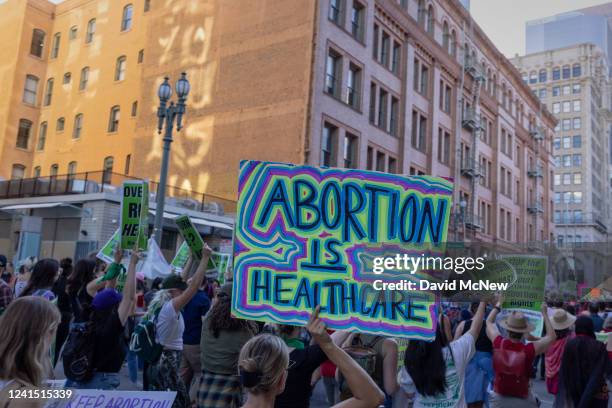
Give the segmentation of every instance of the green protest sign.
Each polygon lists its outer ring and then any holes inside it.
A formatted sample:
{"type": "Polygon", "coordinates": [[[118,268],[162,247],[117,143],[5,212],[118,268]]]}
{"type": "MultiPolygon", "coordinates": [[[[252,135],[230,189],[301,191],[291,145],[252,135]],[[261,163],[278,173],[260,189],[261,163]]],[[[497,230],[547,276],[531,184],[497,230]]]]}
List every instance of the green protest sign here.
{"type": "Polygon", "coordinates": [[[504,294],[504,300],[500,317],[502,319],[513,311],[520,311],[526,316],[530,323],[534,325],[534,329],[531,333],[535,336],[541,336],[543,325],[543,318],[541,314],[541,306],[544,301],[547,266],[547,258],[544,256],[530,255],[510,255],[501,257],[515,269],[516,273],[516,281],[512,283],[504,294]]]}
{"type": "Polygon", "coordinates": [[[180,216],[175,219],[175,222],[179,230],[179,232],[187,244],[191,252],[196,260],[201,259],[202,250],[204,246],[204,242],[201,237],[199,233],[192,223],[188,216],[184,215],[185,216],[180,216]]]}
{"type": "Polygon", "coordinates": [[[117,229],[103,247],[101,248],[96,256],[99,259],[109,264],[114,262],[114,257],[116,248],[119,244],[120,238],[120,231],[121,230],[117,229]]]}
{"type": "Polygon", "coordinates": [[[176,272],[181,273],[190,255],[190,250],[188,245],[186,241],[183,241],[177,252],[170,265],[176,272]]]}
{"type": "Polygon", "coordinates": [[[121,249],[132,249],[136,248],[143,250],[147,250],[148,230],[148,182],[139,180],[131,180],[123,182],[122,189],[122,196],[120,217],[121,245],[121,249]]]}

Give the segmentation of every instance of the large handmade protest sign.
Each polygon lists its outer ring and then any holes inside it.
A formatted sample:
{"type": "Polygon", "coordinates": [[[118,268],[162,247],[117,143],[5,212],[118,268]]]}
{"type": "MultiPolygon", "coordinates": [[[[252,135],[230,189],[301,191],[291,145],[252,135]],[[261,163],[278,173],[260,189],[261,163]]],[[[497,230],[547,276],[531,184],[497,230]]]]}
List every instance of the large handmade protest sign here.
{"type": "Polygon", "coordinates": [[[436,296],[429,292],[407,291],[376,291],[367,275],[360,254],[383,253],[408,247],[419,248],[442,245],[445,241],[451,208],[452,183],[445,179],[427,176],[404,176],[359,170],[327,169],[245,160],[241,165],[239,180],[239,195],[234,245],[234,272],[232,310],[235,317],[300,325],[304,325],[315,305],[321,305],[321,316],[330,328],[352,330],[369,333],[432,340],[435,335],[436,319],[435,306],[436,296]]]}
{"type": "Polygon", "coordinates": [[[87,407],[94,408],[105,408],[110,407],[115,408],[171,408],[177,392],[172,391],[117,391],[86,389],[69,389],[70,393],[70,398],[66,398],[53,400],[44,405],[45,408],[83,408],[87,407]]]}
{"type": "Polygon", "coordinates": [[[547,257],[536,255],[505,255],[500,257],[514,268],[516,274],[515,281],[511,282],[508,288],[504,293],[502,311],[497,320],[505,319],[510,312],[515,311],[521,311],[529,321],[534,326],[534,330],[530,333],[536,336],[541,336],[543,327],[543,318],[541,312],[541,306],[544,301],[545,293],[545,284],[547,269],[547,257]]]}
{"type": "Polygon", "coordinates": [[[130,180],[124,182],[122,186],[122,196],[120,217],[121,245],[121,249],[133,249],[146,250],[148,238],[148,204],[149,200],[148,187],[148,182],[140,180],[130,180]]]}

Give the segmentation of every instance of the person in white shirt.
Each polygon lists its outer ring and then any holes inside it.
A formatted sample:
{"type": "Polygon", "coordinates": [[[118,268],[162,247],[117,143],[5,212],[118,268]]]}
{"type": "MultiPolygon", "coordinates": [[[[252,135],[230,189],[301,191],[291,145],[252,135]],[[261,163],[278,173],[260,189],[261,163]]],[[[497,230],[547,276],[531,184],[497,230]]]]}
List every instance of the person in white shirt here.
{"type": "Polygon", "coordinates": [[[471,327],[465,334],[456,340],[448,343],[439,324],[434,342],[420,340],[411,340],[405,354],[404,365],[398,375],[398,381],[402,390],[408,394],[415,394],[414,403],[414,408],[467,408],[464,393],[464,380],[466,368],[475,351],[475,339],[477,338],[484,320],[485,302],[480,302],[471,327]]]}

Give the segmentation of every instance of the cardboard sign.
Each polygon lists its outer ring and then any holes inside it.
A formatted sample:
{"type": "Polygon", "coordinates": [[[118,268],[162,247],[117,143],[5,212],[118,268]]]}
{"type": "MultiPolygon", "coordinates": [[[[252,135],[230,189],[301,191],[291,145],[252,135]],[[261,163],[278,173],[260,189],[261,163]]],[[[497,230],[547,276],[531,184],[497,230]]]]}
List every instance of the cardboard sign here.
{"type": "Polygon", "coordinates": [[[321,316],[331,329],[350,330],[375,334],[431,340],[435,337],[436,318],[434,293],[414,291],[378,291],[373,288],[361,255],[392,252],[404,249],[440,246],[446,241],[451,205],[453,184],[445,179],[427,176],[406,176],[358,170],[328,169],[244,160],[241,164],[239,180],[239,196],[235,234],[232,314],[239,318],[303,325],[316,305],[321,305],[321,316]]]}
{"type": "Polygon", "coordinates": [[[171,391],[116,391],[104,390],[82,389],[71,389],[72,393],[71,397],[67,399],[51,401],[45,405],[45,408],[82,408],[86,407],[95,408],[115,407],[144,408],[171,408],[177,392],[171,391]]]}
{"type": "Polygon", "coordinates": [[[148,238],[148,203],[149,199],[148,188],[148,182],[137,180],[132,180],[123,182],[122,189],[122,194],[120,218],[121,244],[121,249],[135,249],[146,250],[148,238]]]}
{"type": "Polygon", "coordinates": [[[96,256],[99,259],[109,264],[114,262],[114,257],[116,249],[120,242],[121,237],[119,228],[117,229],[103,247],[99,251],[96,256]]]}
{"type": "Polygon", "coordinates": [[[502,312],[498,315],[498,321],[504,318],[513,311],[521,311],[535,327],[531,334],[538,337],[542,335],[543,323],[543,318],[541,312],[541,306],[544,301],[545,293],[545,285],[547,270],[547,257],[535,255],[507,255],[500,258],[511,264],[515,271],[516,275],[516,281],[512,283],[504,293],[502,308],[502,312]]]}
{"type": "Polygon", "coordinates": [[[201,259],[202,255],[202,250],[204,246],[204,242],[201,237],[199,233],[192,223],[188,216],[184,215],[185,216],[180,216],[175,219],[175,222],[179,230],[179,232],[187,244],[191,252],[196,260],[201,259]]]}
{"type": "Polygon", "coordinates": [[[180,274],[182,272],[184,267],[187,262],[190,255],[190,250],[188,245],[186,241],[183,241],[173,259],[169,265],[174,269],[175,272],[180,274]]]}

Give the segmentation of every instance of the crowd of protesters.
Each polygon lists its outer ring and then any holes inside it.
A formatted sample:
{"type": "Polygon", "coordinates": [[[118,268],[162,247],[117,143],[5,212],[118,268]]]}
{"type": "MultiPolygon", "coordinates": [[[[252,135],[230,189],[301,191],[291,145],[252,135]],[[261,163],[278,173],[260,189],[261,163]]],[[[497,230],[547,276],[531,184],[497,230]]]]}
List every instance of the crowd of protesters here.
{"type": "MultiPolygon", "coordinates": [[[[76,334],[91,329],[91,375],[81,378],[67,373],[65,387],[110,390],[121,386],[120,370],[127,363],[132,386],[152,391],[176,391],[173,407],[309,407],[314,384],[323,381],[329,406],[356,407],[536,407],[540,404],[532,389],[531,379],[536,376],[539,367],[556,407],[608,407],[607,381],[612,380],[612,334],[606,342],[596,339],[596,332],[612,332],[612,304],[551,302],[542,305],[543,332],[534,337],[534,326],[522,312],[507,312],[501,320],[502,302],[497,298],[466,305],[441,308],[434,341],[409,340],[401,351],[396,339],[360,333],[329,332],[315,308],[306,327],[264,324],[235,318],[231,314],[232,287],[230,275],[224,285],[206,274],[210,249],[206,246],[196,266],[189,262],[181,273],[147,282],[137,268],[142,255],[132,250],[126,269],[122,266],[123,251],[115,251],[115,262],[107,265],[92,257],[77,260],[28,259],[15,270],[0,254],[0,408],[19,407],[9,397],[11,391],[45,386],[45,380],[53,378],[54,367],[70,358],[76,334]],[[157,357],[144,361],[130,345],[130,338],[142,322],[151,322],[159,349],[157,357]],[[142,370],[142,383],[137,380],[142,370]]],[[[30,400],[31,407],[43,406],[30,400]]]]}

